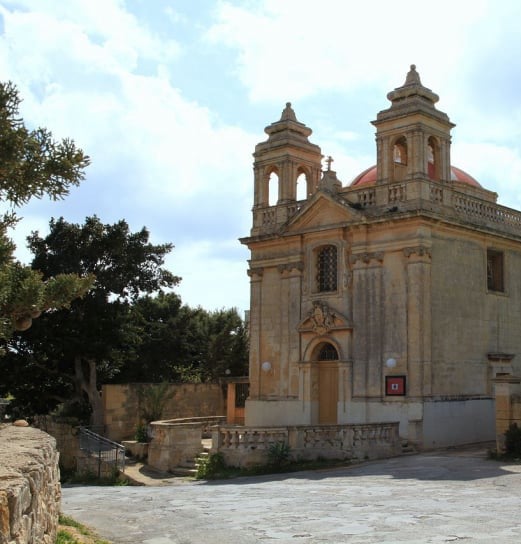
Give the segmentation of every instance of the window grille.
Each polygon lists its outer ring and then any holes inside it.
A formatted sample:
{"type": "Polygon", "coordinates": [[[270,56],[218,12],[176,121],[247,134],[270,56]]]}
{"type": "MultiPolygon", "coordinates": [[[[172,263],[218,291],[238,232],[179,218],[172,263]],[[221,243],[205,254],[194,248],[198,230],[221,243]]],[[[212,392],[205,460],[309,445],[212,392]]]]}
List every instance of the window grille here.
{"type": "Polygon", "coordinates": [[[333,345],[326,343],[321,347],[318,358],[319,361],[325,361],[338,360],[338,354],[336,349],[333,345]]]}
{"type": "Polygon", "coordinates": [[[504,288],[503,253],[498,251],[488,250],[487,253],[487,287],[489,291],[503,292],[504,288]]]}
{"type": "Polygon", "coordinates": [[[318,253],[317,266],[318,270],[317,273],[318,292],[335,291],[337,288],[337,246],[329,245],[322,248],[318,253]]]}
{"type": "Polygon", "coordinates": [[[235,383],[235,408],[241,408],[245,407],[245,402],[249,395],[249,383],[235,383]]]}

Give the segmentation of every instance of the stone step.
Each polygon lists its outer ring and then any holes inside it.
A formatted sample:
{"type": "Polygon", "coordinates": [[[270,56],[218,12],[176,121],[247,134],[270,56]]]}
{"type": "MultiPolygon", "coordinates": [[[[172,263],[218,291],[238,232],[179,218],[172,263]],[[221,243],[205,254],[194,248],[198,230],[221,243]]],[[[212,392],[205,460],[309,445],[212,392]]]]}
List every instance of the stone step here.
{"type": "Polygon", "coordinates": [[[179,467],[181,466],[173,468],[174,469],[170,470],[171,474],[175,475],[176,476],[195,477],[197,473],[197,468],[179,467]]]}
{"type": "Polygon", "coordinates": [[[195,477],[197,473],[201,458],[202,459],[207,459],[210,454],[210,447],[205,446],[201,452],[193,459],[188,459],[184,461],[179,465],[170,471],[173,475],[180,476],[186,476],[195,477]]]}

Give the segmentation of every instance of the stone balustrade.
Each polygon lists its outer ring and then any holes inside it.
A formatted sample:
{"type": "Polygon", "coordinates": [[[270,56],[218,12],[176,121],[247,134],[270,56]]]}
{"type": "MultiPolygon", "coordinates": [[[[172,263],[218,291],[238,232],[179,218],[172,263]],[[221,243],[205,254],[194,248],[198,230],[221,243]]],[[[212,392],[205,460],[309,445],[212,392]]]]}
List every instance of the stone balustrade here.
{"type": "Polygon", "coordinates": [[[401,447],[398,431],[399,423],[375,423],[359,425],[326,425],[283,427],[262,427],[218,426],[214,427],[212,437],[212,451],[221,453],[227,465],[243,467],[267,463],[269,456],[270,445],[283,441],[289,445],[292,458],[309,460],[319,458],[360,460],[390,457],[400,453],[401,447]]]}
{"type": "Polygon", "coordinates": [[[54,438],[37,429],[26,427],[17,427],[11,425],[0,428],[0,544],[54,544],[56,539],[61,495],[58,462],[58,454],[54,438]]]}
{"type": "Polygon", "coordinates": [[[471,219],[475,222],[476,218],[486,223],[492,223],[498,225],[503,225],[513,227],[518,231],[521,226],[521,212],[493,203],[486,202],[477,198],[459,193],[454,196],[454,207],[457,212],[461,216],[471,219]]]}

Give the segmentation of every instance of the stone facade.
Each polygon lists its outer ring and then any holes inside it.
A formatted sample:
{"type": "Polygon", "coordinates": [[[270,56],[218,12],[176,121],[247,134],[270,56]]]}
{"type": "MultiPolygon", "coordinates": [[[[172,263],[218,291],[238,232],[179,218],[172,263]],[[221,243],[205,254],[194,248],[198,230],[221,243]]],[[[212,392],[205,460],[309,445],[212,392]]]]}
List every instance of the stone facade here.
{"type": "Polygon", "coordinates": [[[378,113],[376,121],[376,164],[344,186],[331,168],[332,158],[321,175],[322,150],[308,140],[312,130],[299,122],[289,103],[278,121],[265,128],[269,138],[255,147],[253,225],[249,236],[241,240],[251,251],[249,271],[251,282],[250,335],[250,396],[246,403],[245,425],[263,427],[360,424],[398,422],[400,437],[421,447],[429,448],[495,439],[493,379],[502,373],[521,373],[519,325],[521,318],[521,212],[496,204],[497,196],[450,162],[451,120],[436,108],[437,95],[423,86],[413,65],[404,84],[388,94],[392,106],[378,113]],[[297,200],[297,184],[306,184],[305,197],[297,200]],[[276,187],[276,204],[269,196],[276,187]]]}
{"type": "Polygon", "coordinates": [[[59,455],[56,450],[55,441],[52,437],[35,428],[7,426],[0,429],[0,544],[54,544],[56,538],[61,495],[58,462],[59,455]]]}

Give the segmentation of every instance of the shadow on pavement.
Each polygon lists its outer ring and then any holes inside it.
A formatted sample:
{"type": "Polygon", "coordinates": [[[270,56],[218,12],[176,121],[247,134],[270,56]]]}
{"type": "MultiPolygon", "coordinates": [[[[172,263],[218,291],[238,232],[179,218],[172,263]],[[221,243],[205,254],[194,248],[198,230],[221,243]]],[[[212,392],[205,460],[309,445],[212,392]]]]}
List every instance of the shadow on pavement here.
{"type": "Polygon", "coordinates": [[[225,480],[200,481],[199,485],[209,485],[213,486],[250,484],[254,482],[262,482],[301,479],[316,481],[326,479],[351,477],[372,476],[382,477],[388,479],[401,479],[435,481],[437,480],[468,481],[505,476],[515,473],[521,474],[521,464],[502,462],[487,458],[487,450],[482,444],[479,447],[469,447],[449,449],[404,456],[381,460],[365,462],[348,466],[298,472],[281,473],[258,476],[248,476],[225,480]]]}

